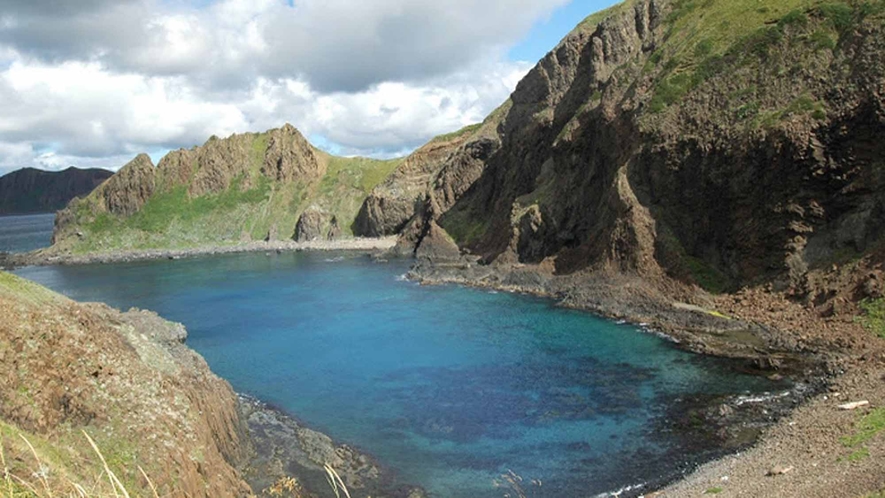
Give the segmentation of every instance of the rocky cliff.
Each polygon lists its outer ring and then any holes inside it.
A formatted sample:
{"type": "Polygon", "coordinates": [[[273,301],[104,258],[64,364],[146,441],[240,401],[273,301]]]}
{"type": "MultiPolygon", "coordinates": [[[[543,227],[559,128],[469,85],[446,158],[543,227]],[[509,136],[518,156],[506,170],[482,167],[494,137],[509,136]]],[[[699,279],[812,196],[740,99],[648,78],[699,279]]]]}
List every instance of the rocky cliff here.
{"type": "Polygon", "coordinates": [[[423,497],[423,491],[400,481],[368,455],[341,444],[257,400],[233,392],[229,384],[212,373],[203,358],[186,346],[187,331],[182,325],[166,321],[154,313],[135,309],[123,313],[102,304],[77,303],[9,273],[0,271],[0,366],[0,455],[5,472],[0,477],[4,496],[170,496],[217,497],[278,496],[292,486],[293,496],[334,496],[326,480],[325,464],[333,467],[352,492],[386,497],[423,497]],[[75,495],[78,485],[87,492],[75,495]],[[109,478],[105,463],[115,477],[109,478]],[[94,451],[87,436],[95,441],[94,451]],[[118,480],[114,488],[108,479],[118,480]]]}
{"type": "Polygon", "coordinates": [[[171,153],[155,168],[142,155],[87,199],[74,203],[58,215],[55,251],[89,252],[296,237],[302,240],[354,235],[365,236],[400,234],[400,252],[441,259],[467,259],[500,268],[528,265],[547,276],[598,275],[629,276],[690,301],[695,284],[713,293],[766,283],[817,306],[834,306],[834,299],[876,298],[882,285],[877,254],[883,226],[883,148],[876,138],[883,132],[883,0],[761,2],[754,0],[629,0],[582,22],[521,81],[509,100],[481,123],[433,140],[402,161],[333,158],[311,147],[293,127],[211,140],[201,147],[171,153]],[[846,262],[858,271],[842,272],[846,262]]]}
{"type": "Polygon", "coordinates": [[[212,137],[203,146],[169,152],[155,167],[147,155],[139,155],[88,197],[74,201],[57,215],[52,252],[102,252],[126,249],[162,248],[184,248],[210,244],[227,244],[256,240],[284,240],[296,237],[296,226],[315,223],[315,210],[325,214],[322,237],[348,236],[359,208],[367,193],[388,175],[399,162],[334,157],[316,149],[291,124],[267,132],[236,135],[223,139],[212,137]],[[304,213],[310,219],[300,220],[304,213]]]}
{"type": "Polygon", "coordinates": [[[855,272],[857,280],[838,289],[823,283],[838,278],[823,276],[847,262],[874,269],[885,222],[885,147],[879,138],[885,131],[885,65],[882,58],[885,3],[878,1],[821,2],[808,0],[765,2],[742,0],[634,0],[588,18],[521,81],[489,134],[468,137],[451,147],[430,173],[408,171],[409,160],[366,201],[362,233],[386,233],[402,225],[401,245],[421,255],[422,250],[434,254],[473,254],[479,262],[501,268],[528,265],[547,275],[633,275],[671,291],[693,283],[715,292],[767,282],[813,304],[831,306],[835,293],[851,294],[852,299],[878,297],[878,273],[855,272]],[[413,210],[391,200],[390,192],[419,192],[413,210]]]}
{"type": "Polygon", "coordinates": [[[0,177],[0,215],[9,214],[48,213],[64,208],[73,198],[87,195],[114,173],[101,169],[79,169],[71,167],[63,171],[57,172],[44,171],[32,168],[24,168],[0,177]]]}
{"type": "Polygon", "coordinates": [[[134,310],[122,313],[100,304],[79,304],[22,279],[0,271],[0,364],[4,365],[0,380],[0,440],[10,472],[39,489],[56,490],[56,495],[73,492],[76,484],[100,496],[118,495],[109,487],[102,460],[91,448],[82,431],[92,437],[112,472],[133,496],[152,496],[151,484],[161,496],[244,497],[252,493],[237,469],[249,455],[251,445],[238,409],[238,400],[228,384],[214,375],[201,357],[183,345],[186,334],[182,326],[168,322],[149,312],[134,310]],[[34,448],[32,452],[18,435],[23,435],[34,448]]]}

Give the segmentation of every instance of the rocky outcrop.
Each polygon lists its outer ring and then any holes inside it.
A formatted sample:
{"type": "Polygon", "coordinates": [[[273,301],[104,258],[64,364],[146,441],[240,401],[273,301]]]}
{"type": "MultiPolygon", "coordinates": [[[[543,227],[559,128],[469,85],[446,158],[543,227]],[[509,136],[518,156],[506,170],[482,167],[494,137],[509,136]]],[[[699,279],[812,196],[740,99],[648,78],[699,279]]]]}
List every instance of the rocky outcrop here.
{"type": "MultiPolygon", "coordinates": [[[[316,189],[326,173],[329,157],[315,150],[294,126],[288,125],[262,133],[237,134],[223,139],[212,137],[202,146],[172,151],[162,158],[155,169],[147,155],[139,155],[88,197],[74,203],[58,213],[51,251],[65,252],[85,245],[90,252],[100,248],[170,245],[243,240],[277,239],[275,233],[285,226],[294,227],[301,204],[324,199],[308,199],[324,195],[316,189]],[[130,223],[129,219],[142,212],[151,201],[154,205],[154,216],[147,216],[147,222],[130,223]],[[176,219],[181,220],[178,234],[172,236],[166,228],[176,219]]],[[[354,195],[349,189],[340,195],[354,195]]],[[[281,235],[287,239],[292,232],[281,235]]]]}
{"type": "Polygon", "coordinates": [[[145,154],[140,154],[127,164],[116,174],[101,186],[96,193],[102,200],[101,209],[109,213],[125,216],[131,215],[140,210],[155,191],[155,169],[150,157],[145,154]]]}
{"type": "Polygon", "coordinates": [[[402,231],[408,221],[416,214],[424,200],[427,187],[446,164],[453,153],[466,142],[473,138],[475,132],[470,131],[453,136],[437,138],[410,154],[388,179],[377,186],[365,200],[355,221],[354,232],[359,235],[370,237],[376,237],[396,234],[402,231]]]}
{"type": "MultiPolygon", "coordinates": [[[[373,190],[365,201],[355,222],[355,233],[364,236],[381,236],[399,233],[401,239],[397,249],[404,254],[414,254],[421,241],[432,232],[438,233],[439,226],[434,227],[435,221],[455,203],[481,174],[488,159],[500,145],[499,128],[502,118],[510,107],[510,102],[506,102],[481,124],[467,128],[449,136],[438,137],[409,156],[399,168],[384,182],[373,190]]],[[[451,239],[447,234],[443,239],[451,239]]]]}
{"type": "MultiPolygon", "coordinates": [[[[560,276],[592,272],[631,274],[665,287],[670,279],[716,290],[767,282],[816,303],[829,299],[814,275],[847,256],[869,254],[881,240],[885,222],[882,142],[874,139],[885,131],[885,67],[879,55],[885,47],[882,14],[856,7],[844,24],[836,24],[826,10],[814,9],[778,16],[751,9],[743,17],[759,24],[751,31],[722,33],[727,45],[690,37],[692,27],[720,15],[721,6],[712,2],[692,9],[664,0],[629,1],[585,22],[552,51],[520,82],[490,144],[467,143],[454,152],[426,185],[426,195],[401,233],[401,246],[414,251],[432,232],[426,220],[434,220],[465,252],[477,255],[482,262],[500,265],[531,265],[560,276]],[[810,44],[809,38],[824,39],[833,43],[810,44]]],[[[390,227],[377,214],[377,227],[390,227]]]]}
{"type": "Polygon", "coordinates": [[[31,168],[23,168],[0,177],[0,215],[54,212],[65,207],[72,199],[87,195],[114,173],[101,169],[80,169],[72,167],[55,173],[31,168]]]}
{"type": "MultiPolygon", "coordinates": [[[[0,424],[11,424],[24,433],[42,451],[39,441],[52,441],[53,446],[65,449],[44,460],[47,465],[56,466],[45,471],[52,489],[68,489],[72,482],[88,487],[106,482],[100,475],[102,466],[80,431],[90,434],[113,467],[113,471],[133,495],[151,495],[150,486],[139,471],[141,467],[163,496],[241,497],[252,493],[236,468],[245,463],[251,451],[245,424],[238,413],[238,400],[228,384],[214,375],[201,357],[182,344],[187,334],[182,326],[165,321],[153,313],[135,310],[122,313],[100,304],[79,304],[10,274],[0,273],[0,356],[4,368],[0,380],[0,424]]],[[[17,447],[13,444],[5,453],[14,473],[27,478],[36,468],[28,470],[29,454],[10,455],[17,447]]]]}
{"type": "Polygon", "coordinates": [[[340,237],[341,231],[336,217],[316,206],[310,206],[301,214],[296,225],[295,231],[294,240],[298,242],[303,242],[314,241],[323,239],[330,240],[340,237]]]}
{"type": "Polygon", "coordinates": [[[232,136],[225,139],[211,137],[203,146],[171,152],[161,160],[157,168],[161,190],[167,191],[179,185],[186,185],[190,198],[225,192],[237,181],[238,187],[246,189],[254,187],[260,177],[273,182],[288,182],[299,180],[308,183],[321,177],[325,171],[313,148],[293,125],[288,124],[261,134],[250,133],[232,136]]]}

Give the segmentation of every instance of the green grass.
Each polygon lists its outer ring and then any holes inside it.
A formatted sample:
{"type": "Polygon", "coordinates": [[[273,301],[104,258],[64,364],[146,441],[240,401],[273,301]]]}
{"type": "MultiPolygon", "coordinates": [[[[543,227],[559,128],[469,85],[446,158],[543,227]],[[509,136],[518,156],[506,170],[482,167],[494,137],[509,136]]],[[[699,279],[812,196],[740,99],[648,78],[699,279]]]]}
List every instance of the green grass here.
{"type": "Polygon", "coordinates": [[[881,338],[885,339],[885,297],[873,300],[868,299],[861,301],[860,306],[862,313],[857,319],[863,326],[881,338]]]}
{"type": "MultiPolygon", "coordinates": [[[[140,211],[122,222],[123,228],[137,229],[148,232],[159,233],[165,231],[174,220],[178,219],[185,222],[194,221],[213,212],[228,211],[234,209],[242,204],[256,204],[266,200],[271,188],[269,181],[262,176],[257,187],[246,190],[241,189],[243,178],[236,178],[227,190],[221,193],[193,198],[189,198],[186,186],[177,186],[168,192],[155,195],[146,203],[140,211]]],[[[113,223],[105,222],[102,228],[113,228],[113,223]]]]}
{"type": "Polygon", "coordinates": [[[466,126],[454,132],[449,133],[437,136],[432,139],[431,142],[443,142],[452,140],[474,132],[478,130],[482,127],[484,123],[480,122],[466,126]]]}
{"type": "Polygon", "coordinates": [[[327,168],[327,173],[320,182],[319,186],[314,196],[308,200],[310,204],[315,204],[336,217],[343,235],[352,235],[352,224],[366,196],[370,194],[373,189],[382,182],[402,163],[402,159],[386,160],[378,160],[360,157],[347,158],[339,157],[330,157],[327,168]]]}
{"type": "Polygon", "coordinates": [[[595,30],[600,23],[611,16],[625,12],[635,4],[635,0],[626,0],[613,6],[590,15],[581,22],[576,29],[576,31],[591,32],[595,30]]]}
{"type": "Polygon", "coordinates": [[[723,493],[724,489],[720,487],[711,487],[704,491],[704,494],[718,494],[723,493]]]}
{"type": "Polygon", "coordinates": [[[861,459],[869,454],[867,449],[863,445],[879,435],[885,428],[885,408],[877,408],[865,415],[857,422],[854,433],[841,439],[841,443],[846,447],[856,449],[847,459],[854,461],[861,459]],[[854,455],[854,460],[851,459],[854,455]]]}
{"type": "Polygon", "coordinates": [[[861,461],[870,456],[869,450],[865,447],[863,447],[857,450],[856,450],[850,454],[845,459],[850,462],[856,462],[861,461]]]}
{"type": "Polygon", "coordinates": [[[837,44],[836,42],[829,33],[823,30],[816,30],[809,36],[809,40],[812,46],[817,50],[832,50],[836,48],[837,44]]]}
{"type": "Polygon", "coordinates": [[[692,276],[699,286],[710,293],[716,294],[720,294],[728,290],[730,283],[729,278],[722,272],[698,258],[686,255],[684,260],[692,276]]]}
{"type": "Polygon", "coordinates": [[[267,133],[258,133],[255,137],[251,145],[251,150],[250,152],[252,164],[252,171],[257,174],[265,159],[268,143],[268,137],[267,133]]]}
{"type": "Polygon", "coordinates": [[[484,216],[475,216],[472,212],[456,209],[449,210],[439,221],[439,225],[457,242],[459,246],[464,246],[475,242],[484,235],[488,228],[488,218],[484,216]]]}
{"type": "Polygon", "coordinates": [[[63,300],[61,296],[45,288],[30,281],[4,271],[0,271],[0,295],[5,294],[9,296],[14,296],[16,299],[25,300],[38,305],[44,305],[63,300]]]}
{"type": "MultiPolygon", "coordinates": [[[[760,9],[758,0],[676,0],[671,11],[665,20],[667,32],[665,41],[649,58],[642,72],[648,73],[651,67],[659,67],[654,93],[649,105],[650,112],[656,114],[681,101],[687,94],[713,76],[722,72],[726,67],[769,62],[776,47],[799,34],[817,50],[837,48],[837,43],[827,31],[844,32],[862,20],[885,12],[885,3],[881,0],[854,1],[786,0],[768,2],[760,9]]],[[[738,117],[743,120],[754,115],[756,110],[750,107],[743,110],[738,117]]],[[[822,109],[809,110],[818,119],[826,119],[826,114],[822,109]]]]}
{"type": "Polygon", "coordinates": [[[833,2],[831,3],[824,3],[817,8],[830,25],[838,31],[843,31],[851,27],[855,20],[854,10],[851,6],[841,2],[833,2]]]}

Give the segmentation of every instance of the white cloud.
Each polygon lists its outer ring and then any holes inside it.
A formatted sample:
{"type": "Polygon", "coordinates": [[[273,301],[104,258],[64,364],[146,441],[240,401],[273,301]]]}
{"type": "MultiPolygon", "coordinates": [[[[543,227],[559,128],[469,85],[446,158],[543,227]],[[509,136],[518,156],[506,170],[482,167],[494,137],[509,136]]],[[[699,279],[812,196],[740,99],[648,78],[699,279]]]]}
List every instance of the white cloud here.
{"type": "Polygon", "coordinates": [[[14,166],[121,166],[133,154],[201,144],[208,136],[262,130],[291,122],[306,134],[347,153],[383,156],[410,150],[429,138],[479,120],[501,103],[529,68],[527,64],[506,61],[505,52],[534,22],[568,0],[375,0],[369,1],[299,0],[293,9],[285,0],[222,0],[201,8],[170,0],[90,0],[78,2],[0,0],[0,105],[0,173],[14,166]]]}

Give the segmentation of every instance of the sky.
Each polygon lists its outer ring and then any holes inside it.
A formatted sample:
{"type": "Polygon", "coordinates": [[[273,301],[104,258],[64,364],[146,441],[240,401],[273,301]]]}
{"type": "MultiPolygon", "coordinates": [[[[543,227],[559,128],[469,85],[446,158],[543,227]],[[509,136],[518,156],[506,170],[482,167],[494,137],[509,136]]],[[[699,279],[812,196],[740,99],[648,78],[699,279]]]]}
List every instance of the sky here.
{"type": "Polygon", "coordinates": [[[480,121],[506,99],[526,72],[587,15],[612,5],[613,0],[281,0],[0,0],[0,175],[22,167],[58,170],[71,166],[117,169],[143,151],[157,160],[169,150],[202,144],[211,136],[265,130],[292,123],[316,145],[334,154],[391,157],[408,153],[434,136],[480,121]]]}

